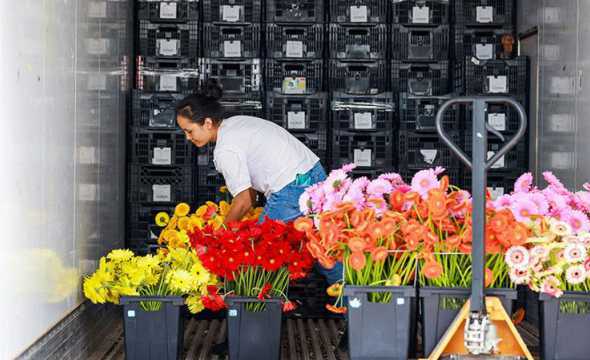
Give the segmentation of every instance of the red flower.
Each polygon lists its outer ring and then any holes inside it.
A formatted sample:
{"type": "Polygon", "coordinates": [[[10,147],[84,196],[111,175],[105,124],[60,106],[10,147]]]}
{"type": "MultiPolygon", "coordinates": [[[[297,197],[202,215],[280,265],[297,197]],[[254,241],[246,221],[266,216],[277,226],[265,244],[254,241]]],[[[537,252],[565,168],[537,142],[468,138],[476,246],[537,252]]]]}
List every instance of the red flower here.
{"type": "Polygon", "coordinates": [[[259,294],[258,294],[257,298],[262,301],[263,300],[267,297],[269,297],[268,294],[272,288],[272,286],[270,283],[266,283],[262,288],[259,294]]]}
{"type": "Polygon", "coordinates": [[[292,301],[284,301],[282,305],[282,311],[285,312],[289,312],[295,310],[297,307],[296,303],[295,303],[292,301]]]}

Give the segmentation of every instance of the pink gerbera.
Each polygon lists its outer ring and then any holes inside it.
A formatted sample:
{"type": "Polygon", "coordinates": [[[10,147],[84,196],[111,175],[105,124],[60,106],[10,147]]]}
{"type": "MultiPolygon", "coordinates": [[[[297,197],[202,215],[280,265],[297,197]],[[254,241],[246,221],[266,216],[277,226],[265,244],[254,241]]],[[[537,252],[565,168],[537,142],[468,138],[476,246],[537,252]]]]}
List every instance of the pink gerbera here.
{"type": "Polygon", "coordinates": [[[501,210],[499,209],[508,208],[512,205],[512,197],[506,194],[499,197],[493,202],[496,209],[501,210]]]}
{"type": "Polygon", "coordinates": [[[590,230],[590,221],[586,215],[582,211],[576,210],[570,210],[561,213],[561,220],[570,224],[572,228],[574,233],[585,232],[590,230]]]}
{"type": "Polygon", "coordinates": [[[580,191],[575,193],[574,200],[577,206],[582,210],[588,213],[590,213],[590,192],[586,191],[580,191]]]}
{"type": "Polygon", "coordinates": [[[299,201],[299,208],[301,212],[305,215],[306,215],[310,214],[313,205],[311,201],[311,198],[308,192],[305,192],[300,196],[299,201]]]}
{"type": "Polygon", "coordinates": [[[341,170],[345,172],[345,173],[349,173],[350,172],[356,168],[356,164],[352,163],[350,163],[342,166],[341,170]]]}
{"type": "Polygon", "coordinates": [[[538,209],[535,203],[527,197],[523,196],[524,197],[513,198],[514,202],[511,204],[510,209],[514,216],[517,221],[522,222],[526,222],[530,221],[530,217],[538,214],[538,209]]]}
{"type": "Polygon", "coordinates": [[[384,194],[388,194],[392,192],[393,191],[393,187],[390,182],[384,179],[379,179],[378,177],[378,179],[371,181],[368,185],[366,190],[369,196],[381,196],[384,194]]]}
{"type": "Polygon", "coordinates": [[[584,262],[584,267],[588,275],[589,274],[590,276],[590,258],[587,258],[584,262]]]}
{"type": "Polygon", "coordinates": [[[516,181],[514,185],[514,192],[517,193],[526,193],[530,192],[532,186],[533,178],[532,173],[528,172],[529,173],[525,173],[519,177],[516,181]]]}
{"type": "Polygon", "coordinates": [[[549,210],[549,203],[543,194],[539,192],[533,192],[535,193],[530,193],[530,200],[534,202],[537,208],[538,214],[544,216],[548,214],[549,210]]]}
{"type": "Polygon", "coordinates": [[[576,285],[582,283],[586,280],[587,274],[585,269],[583,265],[573,265],[568,268],[565,275],[566,277],[566,281],[572,285],[576,285]]]}
{"type": "Polygon", "coordinates": [[[425,198],[429,190],[434,189],[439,187],[439,181],[436,174],[435,170],[431,169],[425,169],[417,172],[412,179],[411,184],[412,190],[416,192],[425,198]]]}
{"type": "Polygon", "coordinates": [[[562,195],[566,195],[570,194],[570,193],[563,184],[552,172],[548,171],[544,172],[543,171],[543,176],[549,185],[549,187],[553,189],[558,193],[562,195]]]}
{"type": "Polygon", "coordinates": [[[559,287],[561,284],[559,280],[554,276],[553,276],[546,277],[541,286],[541,292],[547,293],[549,295],[555,297],[560,297],[563,293],[563,292],[559,287]]]}
{"type": "Polygon", "coordinates": [[[512,282],[517,285],[526,284],[530,281],[530,272],[527,270],[519,270],[514,268],[510,270],[509,275],[512,282]]]}
{"type": "Polygon", "coordinates": [[[526,270],[528,267],[530,259],[529,253],[528,253],[527,249],[522,246],[514,246],[509,248],[505,255],[505,261],[508,266],[515,269],[522,270],[526,270]]]}
{"type": "Polygon", "coordinates": [[[386,173],[382,174],[377,178],[386,180],[391,183],[394,187],[399,185],[406,184],[405,183],[400,175],[392,172],[393,173],[386,173]]]}

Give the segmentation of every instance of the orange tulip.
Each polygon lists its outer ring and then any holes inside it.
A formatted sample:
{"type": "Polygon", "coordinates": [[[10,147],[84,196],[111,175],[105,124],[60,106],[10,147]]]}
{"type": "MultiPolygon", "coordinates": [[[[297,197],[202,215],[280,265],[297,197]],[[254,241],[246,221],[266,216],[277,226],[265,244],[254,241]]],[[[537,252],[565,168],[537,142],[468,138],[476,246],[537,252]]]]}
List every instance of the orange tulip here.
{"type": "Polygon", "coordinates": [[[352,252],[349,258],[349,264],[354,270],[359,271],[363,269],[366,264],[366,258],[363,252],[352,252]]]}

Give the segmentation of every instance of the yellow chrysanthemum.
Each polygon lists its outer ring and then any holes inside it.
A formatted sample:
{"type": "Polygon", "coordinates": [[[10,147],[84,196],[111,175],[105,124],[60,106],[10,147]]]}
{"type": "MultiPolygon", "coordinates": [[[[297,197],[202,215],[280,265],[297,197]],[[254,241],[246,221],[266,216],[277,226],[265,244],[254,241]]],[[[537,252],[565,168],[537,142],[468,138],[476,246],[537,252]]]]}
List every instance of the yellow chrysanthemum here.
{"type": "Polygon", "coordinates": [[[84,282],[83,287],[84,295],[95,304],[102,304],[106,302],[106,289],[104,289],[98,278],[94,276],[86,278],[84,282]]]}
{"type": "Polygon", "coordinates": [[[174,216],[181,217],[187,216],[190,211],[190,207],[188,204],[184,203],[179,203],[175,208],[174,216]]]}
{"type": "Polygon", "coordinates": [[[189,272],[182,269],[178,269],[170,272],[167,277],[166,281],[171,289],[178,292],[182,293],[186,293],[191,291],[195,287],[196,283],[194,276],[189,272]]]}
{"type": "Polygon", "coordinates": [[[190,221],[189,217],[184,216],[178,219],[178,228],[181,230],[187,231],[190,230],[190,221]]]}
{"type": "Polygon", "coordinates": [[[131,250],[125,249],[115,249],[117,250],[112,250],[107,256],[108,259],[112,261],[119,262],[123,262],[128,261],[132,258],[133,258],[134,254],[131,250]]]}
{"type": "Polygon", "coordinates": [[[194,314],[201,312],[205,308],[199,296],[190,296],[186,298],[185,302],[190,312],[194,314]]]}
{"type": "Polygon", "coordinates": [[[167,225],[169,223],[170,219],[169,215],[165,212],[160,212],[156,215],[155,220],[155,222],[157,226],[163,227],[167,225]]]}

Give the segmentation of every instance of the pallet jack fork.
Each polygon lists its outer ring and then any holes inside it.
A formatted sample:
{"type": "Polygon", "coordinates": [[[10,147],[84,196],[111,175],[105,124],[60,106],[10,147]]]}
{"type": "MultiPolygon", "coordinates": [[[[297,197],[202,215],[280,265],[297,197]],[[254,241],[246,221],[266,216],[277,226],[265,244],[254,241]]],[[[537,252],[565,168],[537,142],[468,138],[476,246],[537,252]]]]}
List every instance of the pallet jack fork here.
{"type": "Polygon", "coordinates": [[[525,133],[527,124],[526,112],[521,105],[513,99],[505,97],[457,97],[449,100],[442,105],[436,115],[436,129],[441,139],[472,171],[472,262],[473,276],[470,297],[429,357],[430,360],[443,359],[522,359],[533,360],[532,356],[498,298],[484,296],[485,233],[485,223],[487,170],[519,142],[525,133]],[[503,103],[514,108],[518,115],[520,123],[518,133],[488,160],[488,131],[505,141],[503,135],[487,123],[487,108],[489,103],[503,103]],[[443,114],[452,105],[471,105],[473,109],[472,114],[472,156],[471,160],[448,136],[442,126],[443,114]]]}

